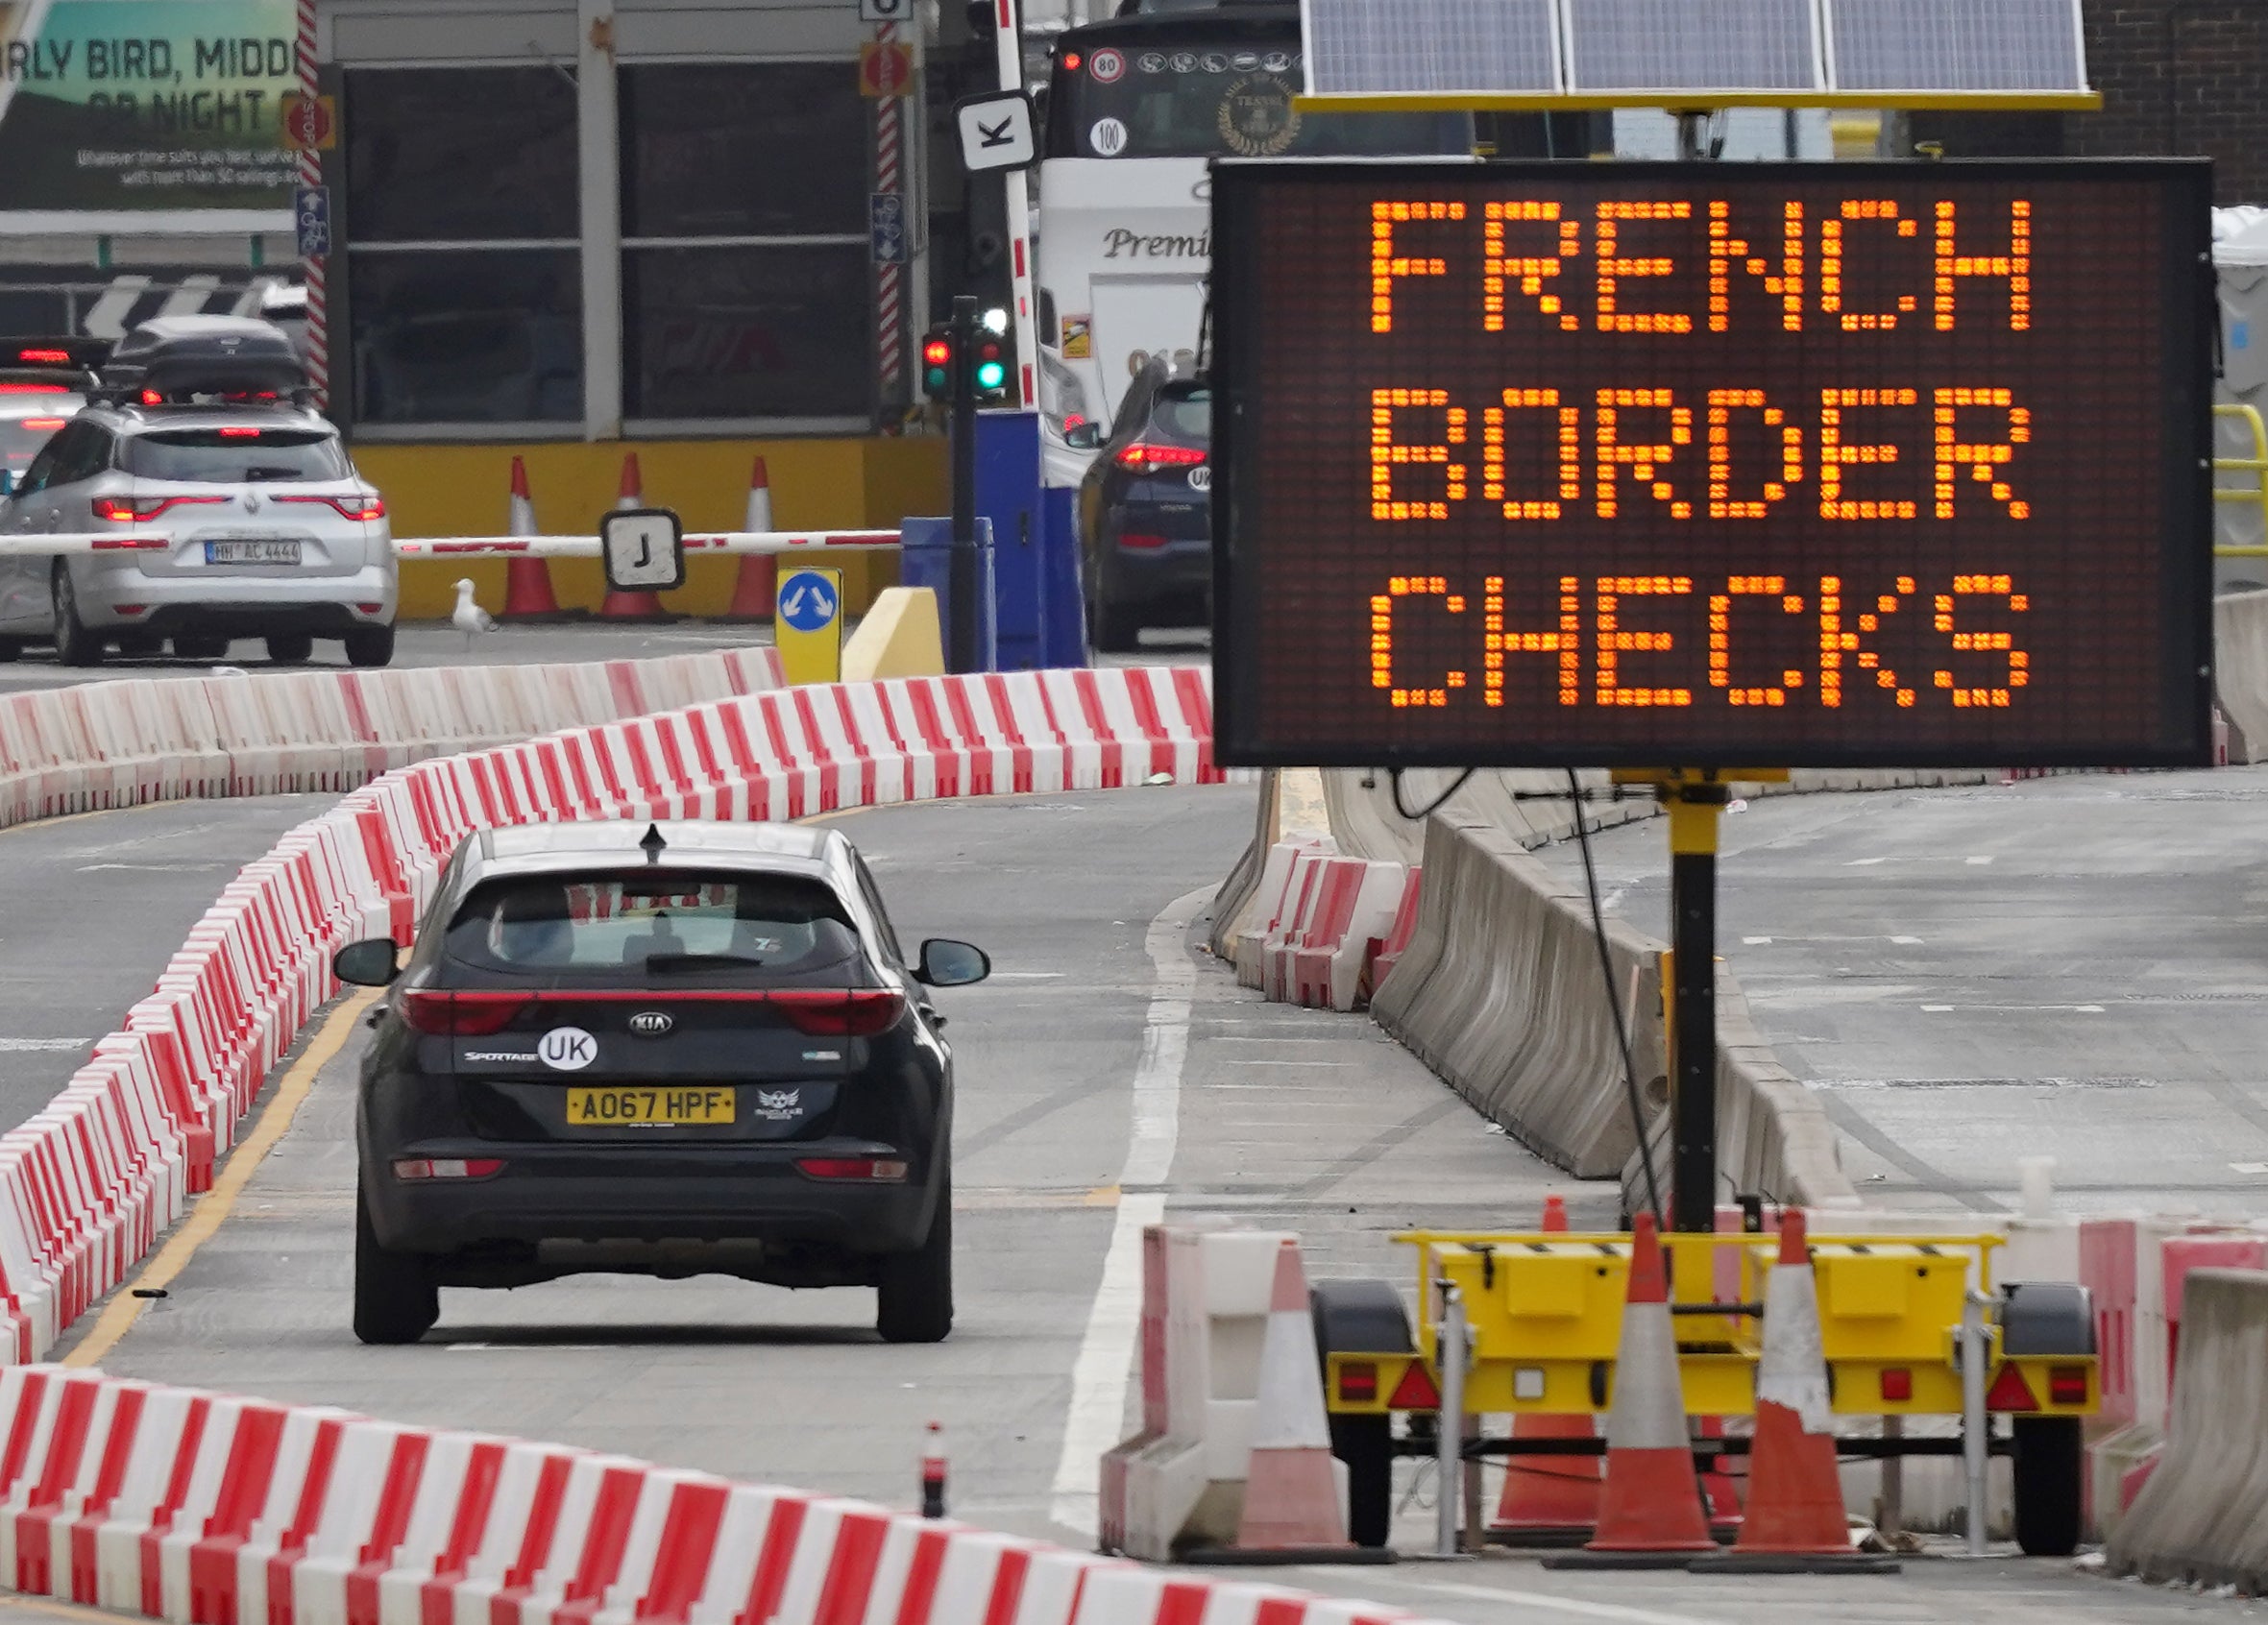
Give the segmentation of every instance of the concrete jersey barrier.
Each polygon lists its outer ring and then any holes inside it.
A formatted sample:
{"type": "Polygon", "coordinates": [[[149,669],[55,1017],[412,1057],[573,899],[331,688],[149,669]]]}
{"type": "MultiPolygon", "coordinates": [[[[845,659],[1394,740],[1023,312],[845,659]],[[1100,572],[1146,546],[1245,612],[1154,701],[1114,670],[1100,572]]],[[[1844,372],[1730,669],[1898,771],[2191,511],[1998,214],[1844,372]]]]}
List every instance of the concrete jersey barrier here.
{"type": "Polygon", "coordinates": [[[2268,1588],[2268,1272],[2201,1268],[2188,1273],[2183,1291],[2180,1339],[2163,1455],[2110,1536],[2106,1555],[2111,1571],[2152,1580],[2236,1587],[2255,1595],[2268,1588]]]}

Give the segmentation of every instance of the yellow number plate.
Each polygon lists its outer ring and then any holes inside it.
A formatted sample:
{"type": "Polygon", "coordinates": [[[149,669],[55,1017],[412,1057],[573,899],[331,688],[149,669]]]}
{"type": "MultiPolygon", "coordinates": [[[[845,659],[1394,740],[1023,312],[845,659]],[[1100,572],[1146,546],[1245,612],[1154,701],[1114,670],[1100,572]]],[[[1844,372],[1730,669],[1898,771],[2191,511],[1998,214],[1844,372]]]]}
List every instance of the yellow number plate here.
{"type": "Polygon", "coordinates": [[[736,1091],[731,1087],[677,1087],[572,1088],[567,1091],[567,1123],[569,1127],[678,1127],[732,1124],[736,1119],[736,1091]]]}

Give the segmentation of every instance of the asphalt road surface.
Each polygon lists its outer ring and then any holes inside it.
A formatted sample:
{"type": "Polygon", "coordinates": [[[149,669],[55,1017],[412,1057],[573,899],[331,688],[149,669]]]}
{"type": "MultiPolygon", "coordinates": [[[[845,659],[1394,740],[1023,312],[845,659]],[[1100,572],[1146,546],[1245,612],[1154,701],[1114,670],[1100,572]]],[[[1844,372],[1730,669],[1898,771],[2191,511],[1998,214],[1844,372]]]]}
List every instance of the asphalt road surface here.
{"type": "MultiPolygon", "coordinates": [[[[1868,1199],[1942,1209],[1999,1210],[2016,1203],[2017,1155],[2053,1155],[2064,1202],[2078,1210],[2184,1205],[2211,1214],[2268,1214],[2268,983],[2261,977],[2268,955],[2268,767],[2078,776],[1938,790],[1764,798],[1724,818],[1719,872],[1719,946],[1784,1065],[1820,1091],[1844,1140],[1845,1166],[1868,1199]]],[[[1650,820],[1594,837],[1609,909],[1660,938],[1668,935],[1665,825],[1650,820]]],[[[1546,860],[1579,880],[1576,848],[1560,845],[1546,860]]]]}
{"type": "MultiPolygon", "coordinates": [[[[365,1349],[348,1332],[353,1179],[352,1075],[362,1030],[345,1014],[346,1051],[326,1067],[300,1066],[269,1102],[307,1090],[291,1128],[217,1230],[114,1342],[109,1330],[71,1354],[115,1372],[346,1406],[388,1418],[506,1432],[912,1505],[924,1423],[945,1424],[956,1516],[1080,1544],[1091,1526],[1094,1456],[1123,1431],[1142,1224],[1163,1213],[1300,1228],[1314,1274],[1405,1273],[1390,1233],[1404,1226],[1525,1226],[1559,1178],[1484,1124],[1365,1019],[1263,1005],[1196,949],[1198,917],[1252,824],[1251,789],[1161,788],[888,810],[851,816],[844,826],[873,860],[903,935],[962,935],[993,952],[993,981],[940,996],[957,1052],[958,1329],[942,1346],[888,1347],[871,1334],[872,1295],[857,1290],[798,1294],[710,1279],[672,1283],[595,1277],[505,1293],[445,1292],[441,1325],[418,1347],[365,1349]]],[[[2147,1620],[2242,1614],[2242,1604],[2106,1584],[2058,1563],[1916,1559],[1900,1577],[1817,1580],[1547,1574],[1525,1560],[1497,1554],[1458,1564],[1267,1572],[1266,1577],[1487,1625],[1593,1618],[1648,1625],[2147,1620]]],[[[1603,1183],[1572,1192],[1577,1225],[1611,1223],[1615,1192],[1603,1183]]],[[[1422,1546],[1427,1487],[1408,1467],[1405,1544],[1422,1546]]],[[[98,951],[119,932],[117,916],[61,921],[98,951]]],[[[0,839],[0,864],[37,862],[30,848],[0,839]]],[[[171,895],[192,882],[160,872],[149,884],[171,895]]]]}

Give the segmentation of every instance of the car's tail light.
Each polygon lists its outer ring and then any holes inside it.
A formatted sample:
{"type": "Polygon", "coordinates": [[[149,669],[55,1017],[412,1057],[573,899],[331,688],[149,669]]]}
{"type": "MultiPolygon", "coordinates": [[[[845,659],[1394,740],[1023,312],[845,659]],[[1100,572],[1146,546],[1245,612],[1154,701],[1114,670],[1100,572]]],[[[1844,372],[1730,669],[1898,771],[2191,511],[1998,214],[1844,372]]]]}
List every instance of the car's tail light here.
{"type": "Polygon", "coordinates": [[[907,1006],[903,994],[890,990],[790,989],[769,991],[765,1000],[799,1031],[812,1036],[872,1036],[888,1031],[901,1019],[907,1006]]]}
{"type": "Polygon", "coordinates": [[[399,1005],[403,1021],[416,1031],[435,1035],[476,1036],[494,1034],[505,1029],[531,1002],[526,995],[515,992],[447,992],[412,990],[402,994],[399,1005]]]}
{"type": "Polygon", "coordinates": [[[391,1166],[395,1178],[405,1181],[419,1181],[442,1179],[485,1178],[502,1171],[504,1160],[495,1158],[435,1159],[395,1159],[391,1166]]]}
{"type": "Polygon", "coordinates": [[[30,418],[19,420],[19,426],[26,429],[51,432],[61,428],[68,420],[60,418],[30,418]]]}
{"type": "Polygon", "coordinates": [[[162,403],[162,397],[160,393],[153,389],[144,388],[140,393],[140,403],[146,406],[154,406],[162,403]]]}
{"type": "Polygon", "coordinates": [[[386,508],[381,497],[374,494],[354,494],[344,496],[303,495],[279,495],[272,498],[279,503],[324,504],[330,506],[346,519],[361,521],[375,521],[386,517],[386,508]]]}
{"type": "Polygon", "coordinates": [[[178,506],[188,505],[212,505],[224,503],[229,499],[219,495],[198,496],[183,495],[142,498],[95,497],[91,505],[95,519],[116,522],[138,522],[156,518],[178,506]]]}
{"type": "Polygon", "coordinates": [[[66,386],[61,383],[12,381],[0,381],[0,394],[19,395],[34,394],[65,394],[70,392],[66,386]]]}
{"type": "Polygon", "coordinates": [[[72,358],[66,350],[40,348],[24,348],[17,352],[18,363],[29,365],[48,364],[57,365],[69,365],[72,358]]]}
{"type": "Polygon", "coordinates": [[[1164,468],[1184,468],[1204,464],[1207,459],[1208,452],[1201,449],[1153,443],[1136,442],[1121,449],[1114,456],[1122,467],[1138,473],[1164,468]]]}
{"type": "Polygon", "coordinates": [[[797,1160],[796,1167],[807,1176],[817,1179],[878,1182],[903,1181],[909,1174],[909,1164],[901,1159],[848,1157],[810,1157],[797,1160]]]}
{"type": "Polygon", "coordinates": [[[2088,1395],[2088,1374],[2085,1367],[2052,1367],[2049,1373],[2049,1399],[2052,1404],[2061,1406],[2082,1405],[2086,1401],[2088,1395]]]}
{"type": "Polygon", "coordinates": [[[1138,532],[1121,532],[1117,539],[1120,546],[1131,549],[1151,550],[1164,548],[1169,539],[1160,534],[1138,532]]]}
{"type": "Polygon", "coordinates": [[[258,439],[262,431],[258,427],[236,426],[220,426],[217,431],[220,438],[242,439],[258,439]]]}
{"type": "Polygon", "coordinates": [[[1376,1400],[1378,1390],[1378,1368],[1374,1362],[1350,1362],[1342,1363],[1338,1371],[1338,1395],[1341,1401],[1366,1403],[1376,1400]]]}

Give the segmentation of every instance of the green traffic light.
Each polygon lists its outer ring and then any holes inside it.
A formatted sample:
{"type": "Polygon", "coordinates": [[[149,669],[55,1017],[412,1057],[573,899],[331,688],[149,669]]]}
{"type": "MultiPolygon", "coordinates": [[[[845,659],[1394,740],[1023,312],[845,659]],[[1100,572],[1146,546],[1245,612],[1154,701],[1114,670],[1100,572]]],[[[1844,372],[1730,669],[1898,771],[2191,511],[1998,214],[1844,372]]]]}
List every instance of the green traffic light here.
{"type": "Polygon", "coordinates": [[[1004,365],[997,361],[984,361],[977,367],[975,376],[979,387],[988,391],[1000,389],[1004,385],[1006,375],[1004,365]]]}

